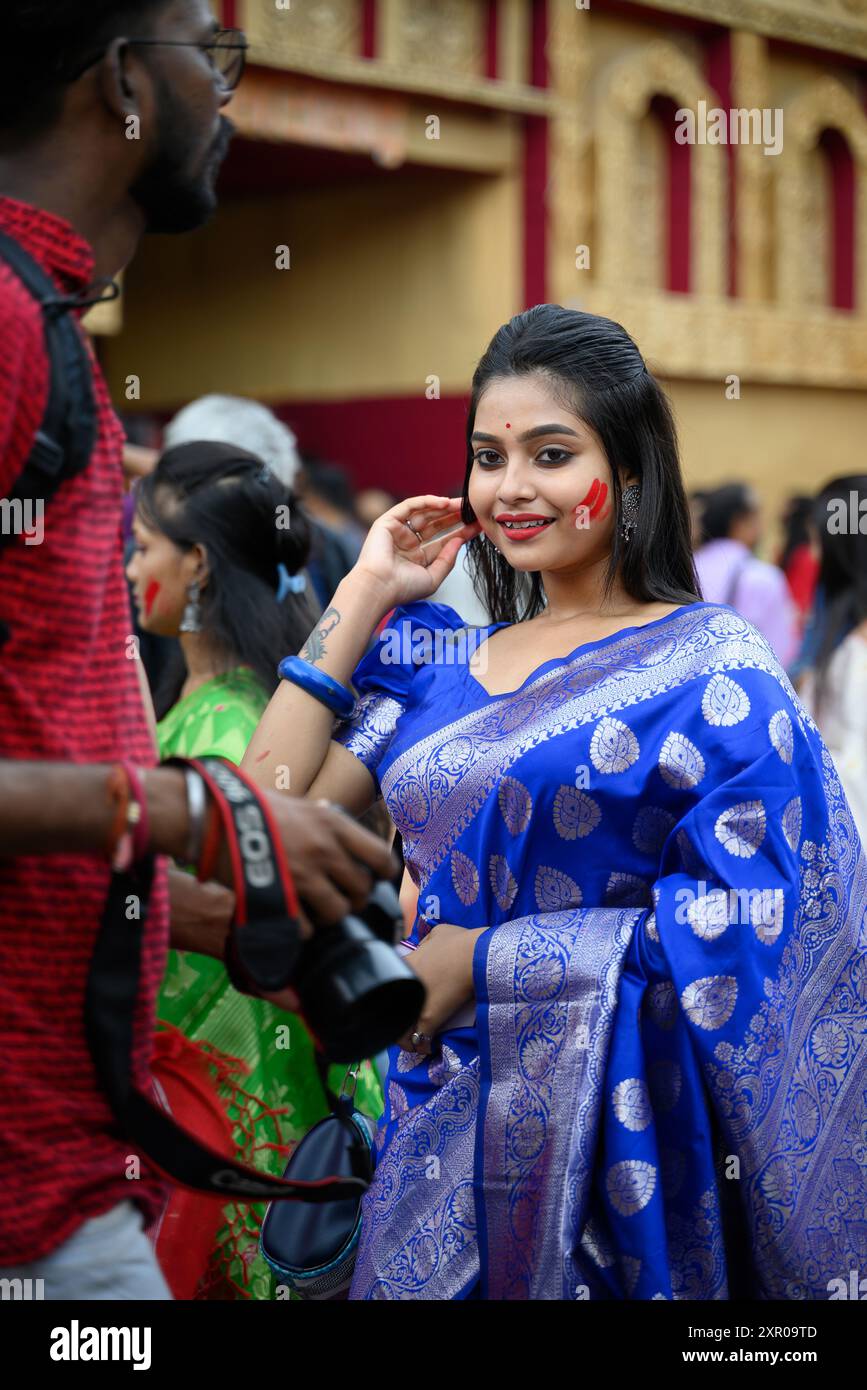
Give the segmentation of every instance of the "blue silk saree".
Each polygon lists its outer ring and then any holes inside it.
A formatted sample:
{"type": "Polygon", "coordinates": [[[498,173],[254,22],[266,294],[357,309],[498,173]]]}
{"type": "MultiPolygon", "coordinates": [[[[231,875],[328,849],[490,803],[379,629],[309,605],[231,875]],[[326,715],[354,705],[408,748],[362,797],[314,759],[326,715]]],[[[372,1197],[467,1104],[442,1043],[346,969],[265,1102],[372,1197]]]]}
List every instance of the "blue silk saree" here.
{"type": "Polygon", "coordinates": [[[475,1018],[458,1018],[437,1037],[432,1058],[392,1048],[374,1181],[364,1200],[362,1238],[351,1295],[355,1299],[628,1299],[827,1298],[829,1282],[867,1264],[867,864],[829,754],[764,639],[730,608],[699,602],[544,663],[512,694],[490,696],[471,673],[459,615],[440,605],[420,602],[399,610],[354,675],[359,708],[335,736],[370,768],[399,830],[420,901],[411,944],[439,921],[486,929],[474,949],[475,1018]]]}

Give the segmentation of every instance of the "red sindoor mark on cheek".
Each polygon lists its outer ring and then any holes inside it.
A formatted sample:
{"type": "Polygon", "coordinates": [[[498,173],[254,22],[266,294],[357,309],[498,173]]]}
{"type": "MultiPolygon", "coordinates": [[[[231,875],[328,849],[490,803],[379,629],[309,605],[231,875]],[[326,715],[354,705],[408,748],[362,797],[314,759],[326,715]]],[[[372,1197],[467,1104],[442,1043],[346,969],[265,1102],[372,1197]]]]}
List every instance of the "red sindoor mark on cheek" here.
{"type": "Polygon", "coordinates": [[[580,508],[592,508],[596,500],[601,485],[599,479],[594,479],[590,486],[587,493],[575,509],[577,513],[580,508]]]}
{"type": "Polygon", "coordinates": [[[590,519],[601,519],[605,512],[606,502],[608,495],[608,488],[607,483],[601,483],[597,494],[592,504],[590,504],[590,519]]]}
{"type": "Polygon", "coordinates": [[[145,592],[144,601],[145,614],[149,617],[156,600],[160,592],[160,586],[158,582],[154,580],[149,583],[145,592]]]}
{"type": "Polygon", "coordinates": [[[608,497],[609,491],[607,484],[596,478],[592,482],[584,499],[574,508],[575,524],[577,528],[586,528],[590,520],[602,520],[607,516],[610,510],[610,505],[608,497]]]}

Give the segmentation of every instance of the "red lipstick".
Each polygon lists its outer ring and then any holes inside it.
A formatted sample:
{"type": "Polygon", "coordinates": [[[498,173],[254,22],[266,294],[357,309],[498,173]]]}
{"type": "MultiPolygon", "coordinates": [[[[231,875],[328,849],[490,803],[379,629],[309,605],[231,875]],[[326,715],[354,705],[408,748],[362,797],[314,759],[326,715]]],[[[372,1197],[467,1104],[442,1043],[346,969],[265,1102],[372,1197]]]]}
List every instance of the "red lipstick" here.
{"type": "Polygon", "coordinates": [[[503,532],[511,540],[522,540],[529,539],[539,534],[555,520],[551,517],[533,513],[501,513],[493,519],[500,525],[503,532]]]}

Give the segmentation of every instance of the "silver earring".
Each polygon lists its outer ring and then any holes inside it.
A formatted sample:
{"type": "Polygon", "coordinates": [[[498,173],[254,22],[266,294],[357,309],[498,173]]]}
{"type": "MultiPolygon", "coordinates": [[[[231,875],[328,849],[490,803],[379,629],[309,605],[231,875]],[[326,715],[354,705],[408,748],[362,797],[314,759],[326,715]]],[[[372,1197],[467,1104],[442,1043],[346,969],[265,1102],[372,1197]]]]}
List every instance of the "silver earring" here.
{"type": "Polygon", "coordinates": [[[628,544],[636,524],[640,502],[641,490],[639,485],[633,484],[626,488],[622,495],[621,520],[621,533],[624,544],[628,544]]]}
{"type": "Polygon", "coordinates": [[[194,581],[187,587],[187,602],[179,629],[181,633],[197,633],[202,631],[201,617],[200,588],[198,581],[194,581]]]}

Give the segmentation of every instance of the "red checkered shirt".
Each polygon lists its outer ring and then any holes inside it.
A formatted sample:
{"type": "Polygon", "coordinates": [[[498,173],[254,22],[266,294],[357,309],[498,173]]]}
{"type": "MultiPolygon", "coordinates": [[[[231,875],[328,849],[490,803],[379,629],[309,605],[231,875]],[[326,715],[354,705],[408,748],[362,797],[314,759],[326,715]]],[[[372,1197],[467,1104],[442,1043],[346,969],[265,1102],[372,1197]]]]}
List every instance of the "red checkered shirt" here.
{"type": "MultiPolygon", "coordinates": [[[[128,1178],[130,1146],[117,1132],[95,1076],[85,1039],[83,1005],[87,971],[108,888],[109,869],[96,853],[0,859],[0,1265],[30,1262],[58,1247],[83,1222],[130,1198],[140,1204],[148,1222],[158,1214],[165,1194],[163,1183],[143,1166],[141,1179],[128,1178]]],[[[106,764],[124,757],[146,767],[157,760],[146,723],[134,661],[126,656],[132,623],[124,577],[121,528],[123,432],[94,358],[98,437],[89,466],[45,505],[43,543],[28,546],[20,536],[0,556],[0,620],[11,632],[0,652],[0,758],[106,764]]],[[[40,309],[6,263],[0,259],[0,498],[7,496],[32,448],[47,402],[49,371],[40,309]]],[[[78,293],[93,280],[94,258],[91,249],[65,220],[11,199],[0,197],[0,227],[50,273],[62,293],[78,293]]],[[[156,997],[165,964],[168,933],[168,901],[164,862],[159,862],[148,922],[135,1029],[134,1074],[138,1085],[147,1086],[156,997]]]]}

